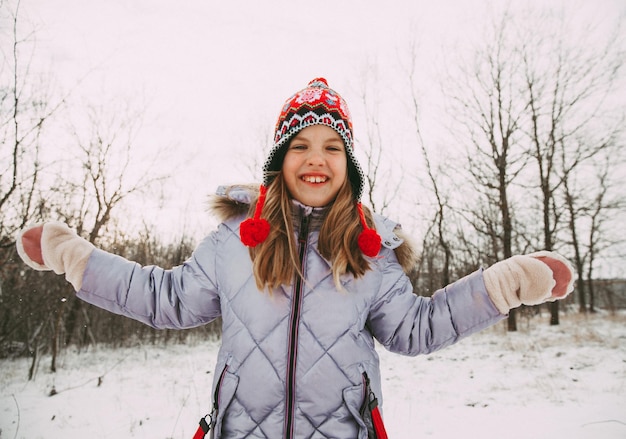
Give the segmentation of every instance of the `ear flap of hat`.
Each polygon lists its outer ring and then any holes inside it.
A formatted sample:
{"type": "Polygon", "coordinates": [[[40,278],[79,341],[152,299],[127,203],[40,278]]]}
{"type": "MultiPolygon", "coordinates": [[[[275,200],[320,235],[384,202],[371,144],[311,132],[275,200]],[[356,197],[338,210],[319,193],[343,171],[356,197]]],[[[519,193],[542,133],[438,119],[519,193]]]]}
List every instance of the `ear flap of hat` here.
{"type": "Polygon", "coordinates": [[[365,255],[369,257],[375,257],[380,252],[382,241],[376,230],[369,227],[366,223],[362,205],[359,201],[356,206],[358,211],[359,216],[363,230],[358,237],[358,246],[365,255]]]}

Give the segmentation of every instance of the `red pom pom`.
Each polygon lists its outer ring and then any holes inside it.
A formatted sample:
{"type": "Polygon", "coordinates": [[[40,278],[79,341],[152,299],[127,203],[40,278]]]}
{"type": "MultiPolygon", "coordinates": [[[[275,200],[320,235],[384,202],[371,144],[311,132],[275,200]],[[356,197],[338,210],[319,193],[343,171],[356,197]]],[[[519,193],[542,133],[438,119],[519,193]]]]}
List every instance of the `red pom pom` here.
{"type": "Polygon", "coordinates": [[[359,235],[358,240],[358,245],[361,250],[366,256],[371,257],[377,256],[381,248],[381,238],[374,229],[368,229],[363,230],[359,235]]]}
{"type": "Polygon", "coordinates": [[[266,239],[270,230],[270,226],[266,219],[260,219],[248,218],[240,224],[240,237],[243,244],[250,247],[254,247],[266,239]]]}

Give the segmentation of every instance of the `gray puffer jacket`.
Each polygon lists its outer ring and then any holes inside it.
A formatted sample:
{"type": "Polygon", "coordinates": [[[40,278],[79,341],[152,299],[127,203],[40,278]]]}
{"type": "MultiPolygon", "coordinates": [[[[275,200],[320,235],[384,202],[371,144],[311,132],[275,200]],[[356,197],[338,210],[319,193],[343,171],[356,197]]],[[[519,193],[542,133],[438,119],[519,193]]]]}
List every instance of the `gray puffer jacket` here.
{"type": "Polygon", "coordinates": [[[391,351],[411,356],[431,352],[449,345],[502,319],[486,292],[481,271],[469,275],[426,298],[415,295],[410,282],[397,258],[405,244],[394,232],[397,224],[377,216],[376,227],[385,242],[380,254],[370,260],[371,268],[360,280],[345,274],[341,279],[344,291],[336,291],[329,264],[317,251],[318,232],[325,211],[294,204],[294,222],[301,246],[302,267],[305,277],[268,294],[257,290],[248,249],[239,240],[239,224],[245,217],[246,204],[223,197],[226,217],[216,230],[204,239],[183,265],[167,270],[152,266],[142,266],[97,249],[91,254],[78,296],[97,306],[138,320],[157,328],[188,328],[206,324],[221,315],[223,323],[222,345],[218,355],[213,390],[216,413],[215,438],[368,438],[360,411],[365,399],[365,376],[369,377],[372,389],[382,405],[379,364],[374,339],[391,351]]]}

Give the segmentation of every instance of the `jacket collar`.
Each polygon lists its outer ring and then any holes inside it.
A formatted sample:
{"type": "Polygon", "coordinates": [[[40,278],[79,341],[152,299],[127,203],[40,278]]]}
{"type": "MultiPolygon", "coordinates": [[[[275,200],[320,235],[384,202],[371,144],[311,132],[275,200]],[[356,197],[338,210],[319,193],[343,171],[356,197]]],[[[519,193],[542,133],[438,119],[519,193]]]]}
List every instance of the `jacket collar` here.
{"type": "MultiPolygon", "coordinates": [[[[232,220],[236,218],[243,219],[248,215],[250,205],[258,196],[258,184],[254,185],[243,185],[221,186],[214,195],[210,196],[208,204],[209,210],[215,214],[220,221],[232,220]]],[[[382,219],[376,222],[379,232],[383,238],[393,235],[397,236],[403,241],[398,245],[384,246],[393,249],[406,274],[414,269],[418,259],[416,248],[409,236],[404,233],[395,223],[387,225],[382,219]]],[[[292,214],[294,226],[298,231],[302,217],[306,214],[311,216],[310,230],[319,230],[328,210],[328,207],[316,208],[304,205],[294,200],[292,214]]]]}
{"type": "Polygon", "coordinates": [[[329,209],[329,206],[319,207],[313,207],[305,205],[294,199],[292,201],[292,219],[294,228],[296,232],[299,232],[300,225],[304,217],[309,217],[309,230],[319,230],[329,209]]]}

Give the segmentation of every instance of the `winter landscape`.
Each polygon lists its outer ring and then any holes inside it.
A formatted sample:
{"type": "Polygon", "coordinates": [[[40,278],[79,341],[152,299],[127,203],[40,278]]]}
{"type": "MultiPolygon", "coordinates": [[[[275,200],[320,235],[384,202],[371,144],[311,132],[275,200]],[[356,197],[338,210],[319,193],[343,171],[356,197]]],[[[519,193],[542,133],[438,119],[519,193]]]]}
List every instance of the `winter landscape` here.
{"type": "MultiPolygon", "coordinates": [[[[385,420],[390,439],[434,438],[585,439],[626,439],[626,313],[610,314],[604,312],[583,316],[573,311],[562,314],[560,326],[548,326],[548,312],[529,318],[521,318],[518,333],[507,333],[503,323],[432,355],[409,358],[379,350],[382,364],[385,420]]],[[[142,345],[116,350],[99,347],[82,353],[66,352],[56,374],[49,373],[49,360],[43,356],[34,381],[26,380],[30,363],[26,358],[0,361],[0,439],[77,438],[111,438],[192,439],[199,418],[209,407],[213,368],[219,341],[196,341],[181,345],[158,346],[142,345]]]]}
{"type": "MultiPolygon", "coordinates": [[[[206,212],[205,197],[221,184],[248,182],[258,177],[252,175],[281,101],[312,78],[323,75],[354,104],[352,109],[360,145],[367,145],[380,126],[380,145],[392,179],[382,183],[374,201],[386,201],[400,169],[407,175],[388,213],[421,240],[436,209],[429,184],[417,179],[426,176],[423,155],[416,149],[418,134],[436,165],[459,161],[461,143],[451,130],[473,121],[450,113],[450,79],[481,79],[466,69],[490,52],[489,23],[508,10],[513,23],[527,23],[525,3],[536,6],[529,23],[540,24],[534,17],[559,21],[560,5],[565,5],[560,26],[549,26],[526,43],[546,51],[549,61],[538,66],[563,66],[575,73],[590,65],[604,73],[600,48],[605,40],[615,41],[615,52],[622,57],[624,0],[537,0],[522,2],[472,0],[435,2],[407,0],[391,3],[358,0],[305,2],[225,2],[153,0],[17,0],[3,3],[2,55],[12,53],[11,37],[26,44],[13,61],[19,67],[0,70],[26,92],[18,112],[9,105],[5,127],[16,127],[16,133],[0,137],[0,165],[11,155],[1,147],[15,145],[28,160],[14,164],[26,189],[40,185],[41,199],[71,218],[75,208],[64,191],[51,199],[51,182],[83,182],[80,137],[122,112],[122,126],[113,138],[133,137],[133,170],[119,176],[114,162],[105,181],[126,181],[127,199],[115,209],[109,233],[131,234],[142,227],[166,240],[185,232],[199,239],[212,229],[206,212]],[[551,44],[560,35],[596,64],[563,56],[564,64],[555,63],[551,44]],[[133,181],[145,171],[168,177],[162,187],[134,195],[133,181]],[[45,123],[32,109],[45,100],[54,109],[45,123]],[[31,171],[42,160],[41,174],[31,171]],[[93,125],[82,116],[94,113],[93,125]],[[46,132],[31,129],[32,120],[46,132]],[[412,105],[418,96],[421,114],[412,105]],[[18,136],[18,121],[25,137],[18,136]]],[[[518,315],[518,332],[506,332],[506,321],[432,355],[409,358],[379,350],[383,381],[384,417],[390,439],[626,439],[626,310],[580,314],[577,305],[562,306],[559,326],[550,326],[548,309],[518,315]]],[[[0,358],[0,439],[79,438],[192,439],[199,418],[208,412],[219,339],[189,338],[185,344],[139,341],[122,349],[102,343],[78,350],[75,343],[62,348],[55,373],[50,372],[53,301],[36,286],[55,283],[51,274],[41,284],[23,285],[18,295],[10,282],[20,270],[11,240],[20,226],[41,218],[37,201],[23,209],[23,200],[33,194],[18,190],[0,212],[0,325],[8,343],[40,337],[42,348],[32,381],[28,379],[31,358],[0,358]],[[20,338],[4,330],[10,324],[27,334],[20,338]],[[22,209],[23,218],[12,218],[22,209]]],[[[623,76],[614,87],[600,81],[600,95],[621,111],[612,114],[610,104],[584,131],[590,143],[615,121],[615,138],[623,139],[623,76]]],[[[613,254],[596,265],[596,278],[624,279],[624,252],[610,249],[613,254]]],[[[464,198],[470,175],[437,172],[448,193],[464,198]]],[[[623,203],[602,238],[622,242],[623,203]]],[[[600,185],[579,181],[581,213],[600,185]]],[[[541,216],[534,211],[516,210],[517,218],[532,229],[541,216]]],[[[623,167],[611,175],[621,201],[623,167]]],[[[523,191],[516,204],[526,209],[532,196],[523,191]]],[[[467,92],[492,92],[478,81],[467,92]]],[[[93,224],[93,208],[84,210],[84,224],[93,224]]],[[[125,143],[120,144],[108,157],[124,156],[125,143]]],[[[559,242],[571,257],[569,234],[559,242]]],[[[558,78],[540,72],[537,77],[553,80],[560,91],[558,78]]],[[[612,151],[623,151],[624,142],[614,142],[612,151]]],[[[607,153],[611,165],[623,163],[607,153]]],[[[574,92],[585,85],[572,80],[574,92]]],[[[356,151],[365,160],[365,147],[356,151]]],[[[9,181],[0,171],[0,184],[9,181]]],[[[570,226],[558,223],[560,232],[570,226]]]]}

